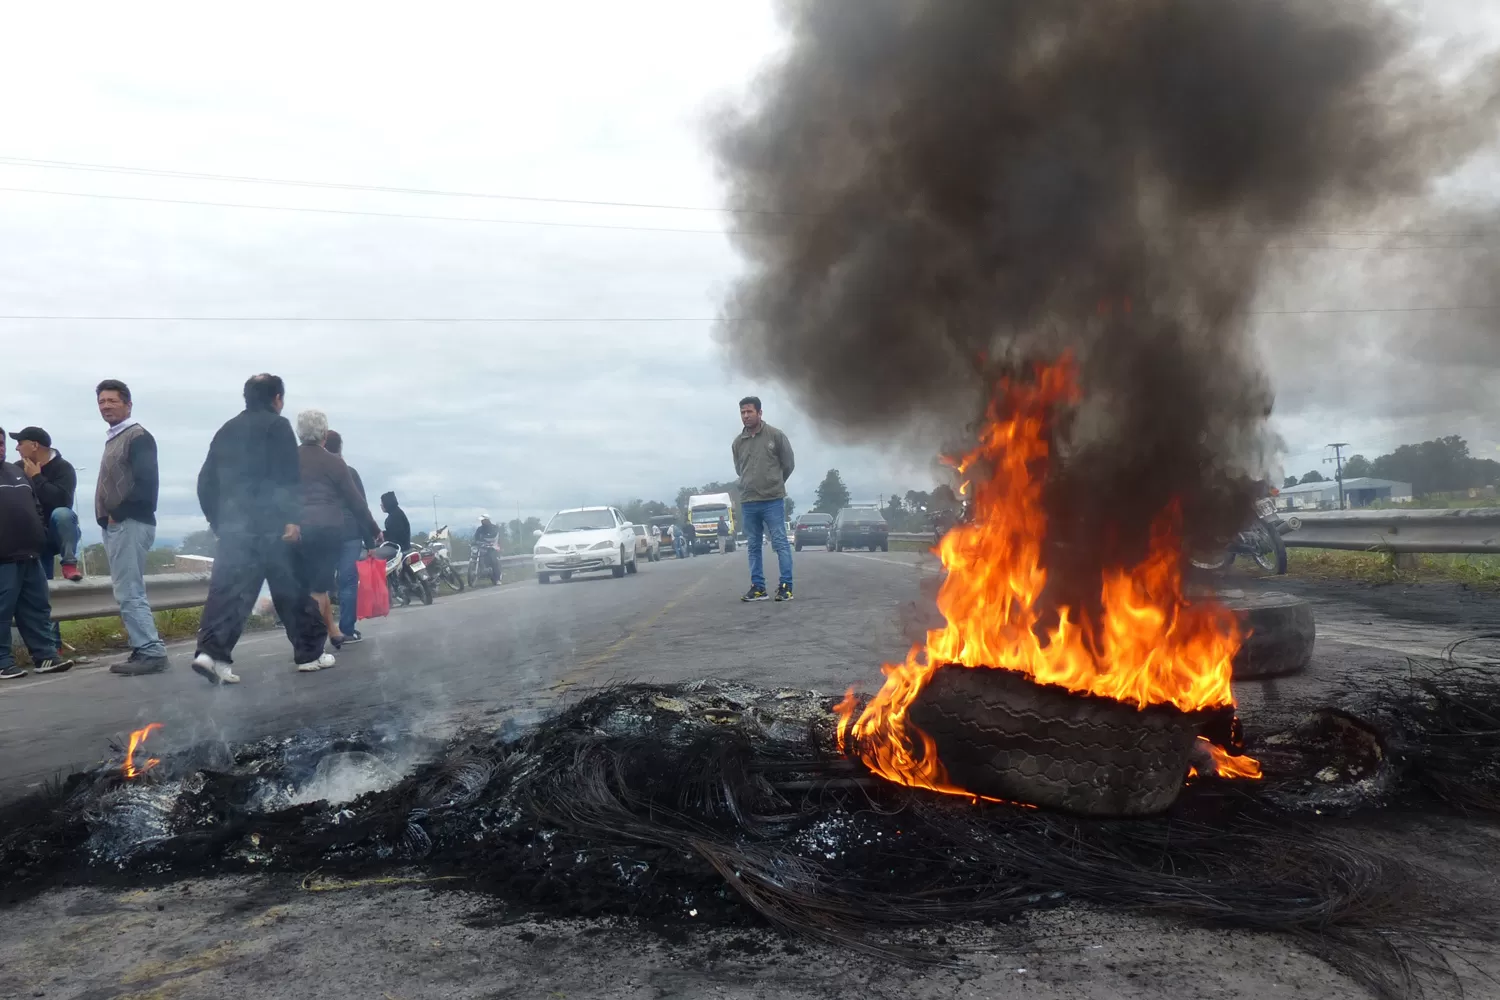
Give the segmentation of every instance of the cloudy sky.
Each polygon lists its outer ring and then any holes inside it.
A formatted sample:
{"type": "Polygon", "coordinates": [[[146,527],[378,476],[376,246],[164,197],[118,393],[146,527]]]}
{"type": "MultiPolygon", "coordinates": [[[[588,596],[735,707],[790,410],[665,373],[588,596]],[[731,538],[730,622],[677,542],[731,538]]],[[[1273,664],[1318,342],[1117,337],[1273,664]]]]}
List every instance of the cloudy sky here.
{"type": "MultiPolygon", "coordinates": [[[[565,0],[452,5],[261,4],[237,9],[199,4],[12,6],[0,40],[0,233],[1,425],[42,424],[81,471],[81,493],[90,494],[103,436],[91,389],[101,377],[125,378],[162,450],[161,536],[175,538],[199,526],[193,479],[214,429],[240,408],[239,389],[248,374],[269,369],[289,382],[288,409],[324,408],[372,492],[395,488],[424,527],[436,493],[439,519],[467,525],[481,507],[506,518],[634,497],[670,499],[682,485],[727,478],[738,396],[756,391],[799,451],[792,493],[805,507],[824,469],[840,467],[858,498],[932,484],[925,468],[819,432],[778,389],[732,372],[710,333],[726,287],[739,269],[704,133],[707,116],[745,91],[781,42],[771,2],[565,0]]],[[[1497,366],[1488,316],[1315,315],[1257,317],[1255,330],[1278,388],[1278,427],[1287,439],[1287,471],[1316,467],[1325,441],[1346,440],[1368,455],[1435,433],[1467,433],[1480,453],[1496,452],[1492,385],[1473,381],[1497,366]]],[[[1285,261],[1263,298],[1278,309],[1472,302],[1491,291],[1454,278],[1456,260],[1475,261],[1474,250],[1391,250],[1392,241],[1357,237],[1285,261]]],[[[1461,0],[1432,0],[1419,8],[1435,45],[1500,36],[1500,13],[1468,14],[1461,0]]],[[[1450,192],[1461,203],[1483,195],[1493,175],[1482,169],[1450,192]]]]}

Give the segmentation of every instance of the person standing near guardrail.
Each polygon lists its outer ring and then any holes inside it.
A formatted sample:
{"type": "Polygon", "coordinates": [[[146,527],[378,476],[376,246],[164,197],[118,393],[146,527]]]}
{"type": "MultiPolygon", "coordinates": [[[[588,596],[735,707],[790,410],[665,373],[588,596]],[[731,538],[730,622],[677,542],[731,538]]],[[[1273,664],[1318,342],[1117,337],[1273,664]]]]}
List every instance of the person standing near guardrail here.
{"type": "Polygon", "coordinates": [[[36,673],[62,672],[73,666],[73,661],[61,657],[54,635],[47,582],[39,557],[47,542],[40,504],[28,479],[20,468],[6,461],[5,434],[0,429],[0,637],[0,679],[14,679],[26,676],[28,671],[15,663],[10,641],[10,630],[13,620],[29,651],[36,673]]]}
{"type": "Polygon", "coordinates": [[[76,469],[53,448],[50,435],[40,427],[30,426],[10,435],[22,460],[22,467],[42,508],[44,523],[48,533],[48,545],[41,558],[47,579],[53,579],[53,558],[59,558],[63,577],[73,583],[83,580],[77,564],[77,553],[81,532],[74,506],[77,482],[76,469]]]}
{"type": "Polygon", "coordinates": [[[763,421],[761,400],[754,396],[746,396],[739,402],[743,431],[732,441],[732,453],[739,480],[740,502],[746,534],[751,586],[742,601],[768,600],[763,572],[762,542],[764,533],[768,533],[778,561],[780,579],[774,600],[781,601],[793,600],[793,560],[785,529],[785,481],[794,471],[794,454],[784,433],[763,421]]]}
{"type": "Polygon", "coordinates": [[[251,377],[244,385],[245,410],[228,421],[215,434],[196,484],[200,507],[218,541],[207,599],[203,610],[192,669],[215,685],[239,683],[240,679],[231,669],[233,652],[264,583],[268,584],[276,611],[293,646],[295,664],[322,663],[326,633],[324,622],[298,569],[296,548],[301,539],[301,477],[297,439],[289,422],[282,415],[285,390],[283,379],[267,373],[251,377]]]}
{"type": "Polygon", "coordinates": [[[159,636],[147,596],[145,581],[146,558],[155,540],[159,476],[157,447],[154,437],[133,418],[133,400],[128,386],[122,381],[107,378],[95,388],[98,410],[108,426],[105,450],[99,466],[95,500],[95,517],[103,531],[113,590],[132,651],[127,660],[111,665],[111,672],[126,675],[140,675],[164,671],[168,665],[166,648],[159,636]]]}

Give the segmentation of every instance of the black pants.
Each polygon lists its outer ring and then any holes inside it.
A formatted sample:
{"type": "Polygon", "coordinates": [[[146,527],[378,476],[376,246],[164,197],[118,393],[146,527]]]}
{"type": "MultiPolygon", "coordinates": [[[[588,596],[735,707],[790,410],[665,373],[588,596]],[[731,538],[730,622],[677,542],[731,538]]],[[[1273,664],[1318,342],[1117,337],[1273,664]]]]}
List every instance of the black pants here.
{"type": "Polygon", "coordinates": [[[206,604],[203,609],[196,650],[224,663],[232,663],[232,654],[264,583],[268,583],[275,608],[294,650],[295,663],[306,663],[317,659],[324,650],[327,631],[293,547],[276,535],[226,532],[219,537],[206,604]]]}

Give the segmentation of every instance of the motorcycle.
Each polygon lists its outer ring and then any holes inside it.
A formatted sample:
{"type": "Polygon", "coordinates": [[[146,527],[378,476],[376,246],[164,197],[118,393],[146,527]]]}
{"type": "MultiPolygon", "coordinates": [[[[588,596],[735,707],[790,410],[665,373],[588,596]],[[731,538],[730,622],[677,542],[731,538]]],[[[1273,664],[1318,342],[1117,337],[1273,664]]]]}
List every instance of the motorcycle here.
{"type": "Polygon", "coordinates": [[[498,543],[492,542],[475,544],[472,549],[467,572],[468,584],[472,587],[476,580],[487,574],[493,585],[500,585],[502,578],[501,553],[498,543]]]}
{"type": "Polygon", "coordinates": [[[1282,535],[1292,526],[1276,512],[1273,492],[1255,500],[1255,514],[1253,522],[1237,534],[1224,551],[1216,556],[1195,557],[1190,560],[1195,567],[1207,570],[1220,570],[1228,568],[1239,555],[1249,556],[1265,571],[1281,575],[1287,572],[1287,550],[1282,535]]]}
{"type": "Polygon", "coordinates": [[[433,532],[427,545],[418,549],[430,576],[437,583],[445,584],[456,593],[465,590],[465,579],[452,564],[450,557],[450,536],[446,525],[433,532]]]}
{"type": "Polygon", "coordinates": [[[384,542],[374,550],[374,554],[386,561],[387,582],[392,602],[404,607],[409,606],[414,596],[420,599],[424,605],[432,605],[435,595],[435,586],[420,552],[415,549],[403,550],[393,542],[384,542]]]}

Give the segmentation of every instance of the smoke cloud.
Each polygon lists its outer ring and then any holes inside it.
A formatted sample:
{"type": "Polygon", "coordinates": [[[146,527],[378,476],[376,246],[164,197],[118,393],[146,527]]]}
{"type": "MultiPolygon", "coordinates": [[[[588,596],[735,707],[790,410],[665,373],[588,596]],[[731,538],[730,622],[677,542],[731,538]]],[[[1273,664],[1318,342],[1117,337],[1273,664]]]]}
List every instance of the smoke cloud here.
{"type": "Polygon", "coordinates": [[[1267,247],[1295,230],[1368,210],[1390,196],[1415,196],[1486,137],[1490,116],[1477,113],[1494,88],[1442,86],[1423,66],[1404,22],[1383,6],[1334,0],[809,0],[783,6],[792,44],[746,104],[716,121],[715,147],[734,208],[753,213],[736,239],[750,270],[729,296],[719,334],[744,369],[786,383],[809,413],[848,436],[934,450],[975,419],[998,372],[1070,352],[1079,366],[1084,403],[1055,429],[1058,457],[1048,500],[1054,532],[1083,575],[1141,554],[1151,520],[1176,498],[1193,545],[1227,534],[1243,522],[1251,492],[1243,479],[1266,465],[1272,393],[1246,337],[1247,310],[1263,274],[1267,247]]]}

